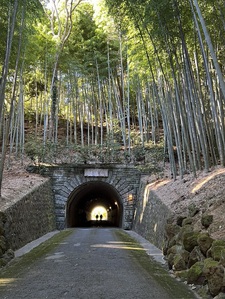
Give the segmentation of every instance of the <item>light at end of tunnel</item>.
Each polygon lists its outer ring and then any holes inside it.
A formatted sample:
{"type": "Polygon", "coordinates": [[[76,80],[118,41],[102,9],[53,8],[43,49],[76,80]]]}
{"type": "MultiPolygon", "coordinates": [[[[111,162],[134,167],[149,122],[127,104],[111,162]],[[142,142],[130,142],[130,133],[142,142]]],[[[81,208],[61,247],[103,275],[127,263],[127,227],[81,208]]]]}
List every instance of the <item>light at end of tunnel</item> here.
{"type": "Polygon", "coordinates": [[[96,206],[96,208],[95,206],[91,212],[91,220],[108,220],[108,214],[106,209],[102,206],[96,206]]]}

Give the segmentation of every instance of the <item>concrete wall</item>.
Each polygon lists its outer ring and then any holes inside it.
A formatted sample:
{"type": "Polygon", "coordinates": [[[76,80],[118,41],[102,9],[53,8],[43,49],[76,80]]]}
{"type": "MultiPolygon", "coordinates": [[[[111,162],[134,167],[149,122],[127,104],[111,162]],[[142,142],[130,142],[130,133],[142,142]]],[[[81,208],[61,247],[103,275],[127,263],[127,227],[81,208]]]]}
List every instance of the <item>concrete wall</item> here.
{"type": "Polygon", "coordinates": [[[135,216],[134,214],[133,230],[152,243],[161,250],[164,244],[164,237],[165,225],[168,218],[172,216],[172,212],[157,196],[154,192],[153,188],[151,188],[151,184],[148,184],[142,181],[140,187],[140,191],[136,205],[135,216]]]}
{"type": "Polygon", "coordinates": [[[1,221],[2,225],[2,232],[7,240],[9,248],[15,250],[36,239],[50,231],[55,230],[56,226],[54,207],[53,195],[50,180],[47,181],[34,189],[32,191],[5,210],[1,212],[4,217],[2,216],[3,221],[1,221]]]}

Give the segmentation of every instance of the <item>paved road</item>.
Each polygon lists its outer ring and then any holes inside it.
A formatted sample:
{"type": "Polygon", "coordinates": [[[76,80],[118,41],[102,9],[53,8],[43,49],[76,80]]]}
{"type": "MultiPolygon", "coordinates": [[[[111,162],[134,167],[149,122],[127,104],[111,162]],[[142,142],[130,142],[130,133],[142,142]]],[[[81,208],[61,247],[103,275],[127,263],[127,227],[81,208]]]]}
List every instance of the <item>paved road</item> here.
{"type": "Polygon", "coordinates": [[[183,288],[183,286],[172,279],[158,268],[137,244],[135,244],[129,239],[123,237],[124,233],[122,230],[110,228],[92,228],[88,229],[74,229],[72,233],[52,250],[36,261],[20,274],[15,280],[5,278],[1,281],[6,283],[0,287],[0,299],[42,299],[46,298],[53,299],[135,299],[190,299],[195,298],[191,292],[183,288]]]}

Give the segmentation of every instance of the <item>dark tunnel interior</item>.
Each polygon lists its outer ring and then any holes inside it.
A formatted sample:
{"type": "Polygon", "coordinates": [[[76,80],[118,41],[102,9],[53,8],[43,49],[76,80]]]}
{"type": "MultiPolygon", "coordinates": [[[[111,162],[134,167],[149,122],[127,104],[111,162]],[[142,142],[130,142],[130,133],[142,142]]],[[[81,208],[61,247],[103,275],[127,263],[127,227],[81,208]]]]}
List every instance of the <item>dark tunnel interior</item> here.
{"type": "Polygon", "coordinates": [[[107,183],[94,181],[83,184],[75,189],[70,195],[68,199],[66,213],[67,227],[79,227],[102,226],[108,226],[121,227],[122,225],[123,206],[122,206],[120,197],[116,189],[107,183]]]}

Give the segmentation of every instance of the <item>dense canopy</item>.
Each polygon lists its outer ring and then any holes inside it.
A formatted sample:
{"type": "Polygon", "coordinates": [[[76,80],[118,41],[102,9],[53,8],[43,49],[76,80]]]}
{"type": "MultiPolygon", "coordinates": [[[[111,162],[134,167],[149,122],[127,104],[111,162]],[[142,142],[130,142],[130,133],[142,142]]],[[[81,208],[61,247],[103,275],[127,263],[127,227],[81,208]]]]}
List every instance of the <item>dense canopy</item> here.
{"type": "Polygon", "coordinates": [[[123,163],[129,163],[144,159],[146,149],[154,149],[154,154],[149,162],[149,168],[154,163],[154,159],[169,160],[173,177],[181,176],[188,171],[195,175],[197,170],[203,169],[207,171],[214,165],[225,165],[225,131],[224,124],[225,92],[224,73],[225,7],[222,0],[187,0],[183,1],[171,0],[99,0],[97,6],[86,0],[2,0],[0,15],[1,40],[0,45],[0,136],[2,143],[2,151],[0,171],[2,173],[7,152],[13,153],[22,158],[25,153],[38,162],[58,162],[59,152],[63,153],[67,163],[86,162],[121,162],[118,151],[123,151],[123,163]]]}

